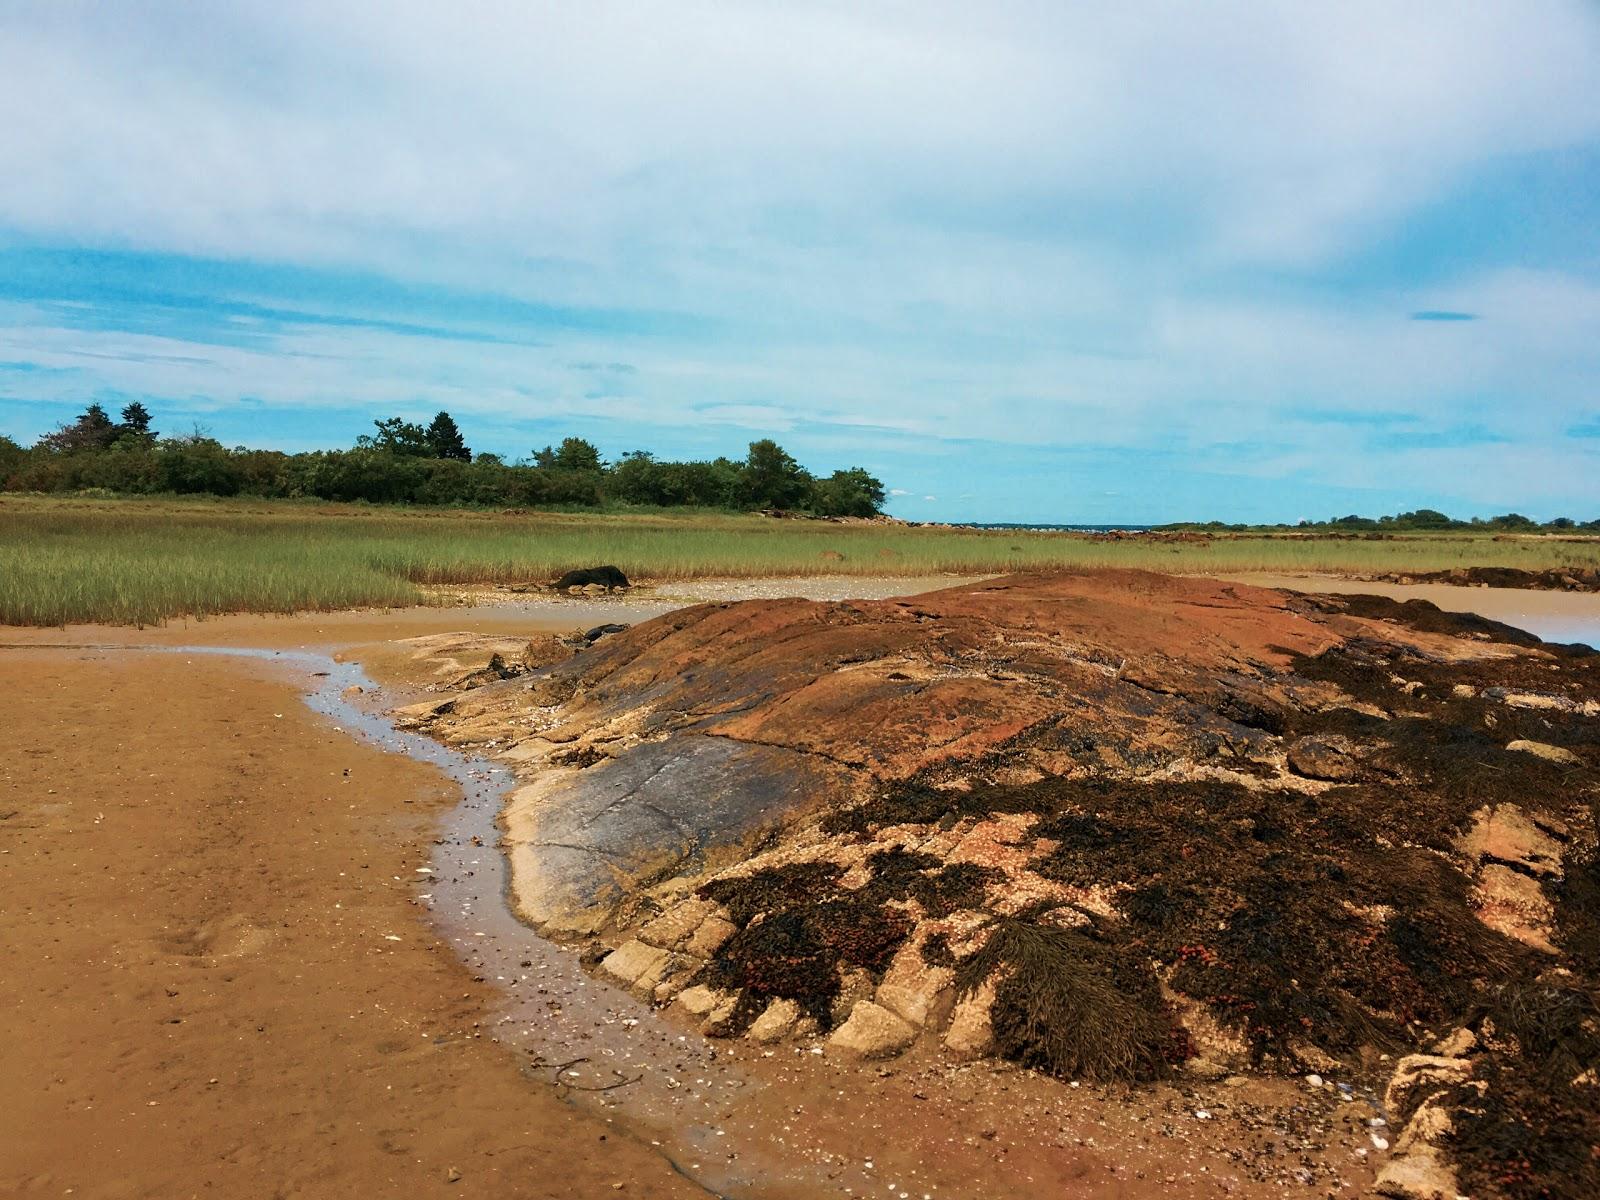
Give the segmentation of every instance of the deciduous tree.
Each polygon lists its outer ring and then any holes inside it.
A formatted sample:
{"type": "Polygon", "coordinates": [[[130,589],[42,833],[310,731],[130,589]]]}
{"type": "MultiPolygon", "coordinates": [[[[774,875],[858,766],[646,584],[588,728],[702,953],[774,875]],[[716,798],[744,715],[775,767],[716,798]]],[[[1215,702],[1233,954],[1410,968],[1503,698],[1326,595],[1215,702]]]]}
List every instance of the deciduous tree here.
{"type": "Polygon", "coordinates": [[[59,452],[72,453],[105,449],[116,439],[118,428],[100,404],[92,403],[73,423],[63,425],[40,440],[41,447],[59,452]]]}

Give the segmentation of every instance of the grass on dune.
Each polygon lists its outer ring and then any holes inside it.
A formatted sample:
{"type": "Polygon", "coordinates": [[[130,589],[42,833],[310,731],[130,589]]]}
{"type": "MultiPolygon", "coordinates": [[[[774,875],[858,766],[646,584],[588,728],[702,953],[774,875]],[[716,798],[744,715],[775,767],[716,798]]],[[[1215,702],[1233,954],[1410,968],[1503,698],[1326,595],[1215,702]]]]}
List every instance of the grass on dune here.
{"type": "Polygon", "coordinates": [[[1472,565],[1535,568],[1600,565],[1600,542],[1548,537],[1498,539],[1476,534],[1416,535],[1380,541],[1249,535],[1202,541],[1096,541],[1079,535],[773,520],[721,513],[488,513],[454,510],[401,510],[276,502],[64,499],[9,496],[0,500],[0,624],[55,625],[73,622],[154,623],[171,616],[400,606],[430,602],[424,585],[515,583],[547,580],[572,567],[610,563],[636,579],[815,574],[916,575],[955,572],[989,573],[1055,566],[1122,566],[1171,571],[1425,571],[1472,565]]]}

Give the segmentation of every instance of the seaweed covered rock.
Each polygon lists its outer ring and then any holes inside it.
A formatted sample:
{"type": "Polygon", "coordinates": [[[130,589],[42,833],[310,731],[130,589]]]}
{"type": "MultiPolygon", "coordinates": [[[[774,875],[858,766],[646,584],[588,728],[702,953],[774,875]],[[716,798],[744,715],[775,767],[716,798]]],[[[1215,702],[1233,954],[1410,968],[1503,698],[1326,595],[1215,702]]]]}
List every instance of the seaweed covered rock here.
{"type": "Polygon", "coordinates": [[[1600,756],[1600,657],[1473,616],[1369,596],[1315,596],[1122,570],[1020,576],[898,600],[831,603],[790,600],[703,605],[642,623],[546,668],[463,692],[417,719],[442,737],[486,740],[530,778],[506,814],[516,893],[524,914],[552,930],[600,932],[661,1001],[678,995],[718,1033],[774,1040],[813,1031],[838,1047],[998,1054],[1068,1079],[1147,1080],[1178,1072],[1341,1069],[1382,1093],[1390,1064],[1422,1052],[1452,1061],[1451,1074],[1396,1089],[1395,1128],[1432,1103],[1415,1139],[1417,1171],[1431,1154],[1476,1195],[1579,1196],[1562,1178],[1591,1179],[1600,1154],[1597,1023],[1576,1000],[1600,989],[1600,871],[1594,851],[1600,756]],[[1563,1139],[1560,1150],[1530,1146],[1516,1130],[1530,1124],[1563,1139]]]}

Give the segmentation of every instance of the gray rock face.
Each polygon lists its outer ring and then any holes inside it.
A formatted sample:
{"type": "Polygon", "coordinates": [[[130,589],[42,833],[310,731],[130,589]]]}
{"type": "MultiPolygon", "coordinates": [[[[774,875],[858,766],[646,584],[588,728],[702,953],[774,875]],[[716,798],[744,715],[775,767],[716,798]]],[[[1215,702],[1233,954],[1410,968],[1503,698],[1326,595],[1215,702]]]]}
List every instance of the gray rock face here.
{"type": "Polygon", "coordinates": [[[538,927],[555,932],[585,932],[607,921],[629,887],[657,878],[696,872],[729,857],[838,792],[837,772],[824,760],[791,750],[692,734],[666,743],[643,743],[617,753],[614,758],[561,778],[558,791],[536,785],[519,791],[507,813],[508,840],[513,858],[517,899],[524,916],[538,927]]]}

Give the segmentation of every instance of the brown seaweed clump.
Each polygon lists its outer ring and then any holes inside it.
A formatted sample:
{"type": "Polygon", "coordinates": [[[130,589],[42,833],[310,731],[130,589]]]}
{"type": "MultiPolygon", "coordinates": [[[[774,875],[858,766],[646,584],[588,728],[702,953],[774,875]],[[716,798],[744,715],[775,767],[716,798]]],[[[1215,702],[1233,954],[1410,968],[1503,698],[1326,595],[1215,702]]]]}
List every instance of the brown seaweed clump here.
{"type": "Polygon", "coordinates": [[[969,996],[993,976],[998,979],[992,1018],[996,1047],[1005,1057],[1063,1078],[1101,1081],[1150,1080],[1163,1077],[1191,1053],[1187,1035],[1166,1008],[1150,966],[1135,953],[1083,930],[1057,927],[1036,920],[1003,918],[993,925],[983,947],[960,963],[956,974],[958,991],[969,996]]]}
{"type": "Polygon", "coordinates": [[[1583,1200],[1600,1194],[1600,1001],[1593,988],[1543,984],[1502,989],[1492,996],[1478,1027],[1486,1048],[1473,1077],[1449,1096],[1453,1123],[1448,1143],[1459,1168],[1462,1186],[1471,1192],[1520,1200],[1583,1200]]]}
{"type": "Polygon", "coordinates": [[[840,885],[841,870],[833,864],[809,862],[761,870],[747,876],[714,880],[702,887],[701,896],[722,906],[738,928],[704,968],[700,981],[739,994],[729,1028],[742,1031],[774,999],[792,1000],[825,1031],[834,1025],[834,1006],[845,970],[860,969],[876,981],[916,926],[904,903],[914,899],[925,913],[942,915],[976,902],[993,873],[968,864],[945,865],[936,858],[893,850],[870,856],[871,879],[855,890],[840,885]]]}

